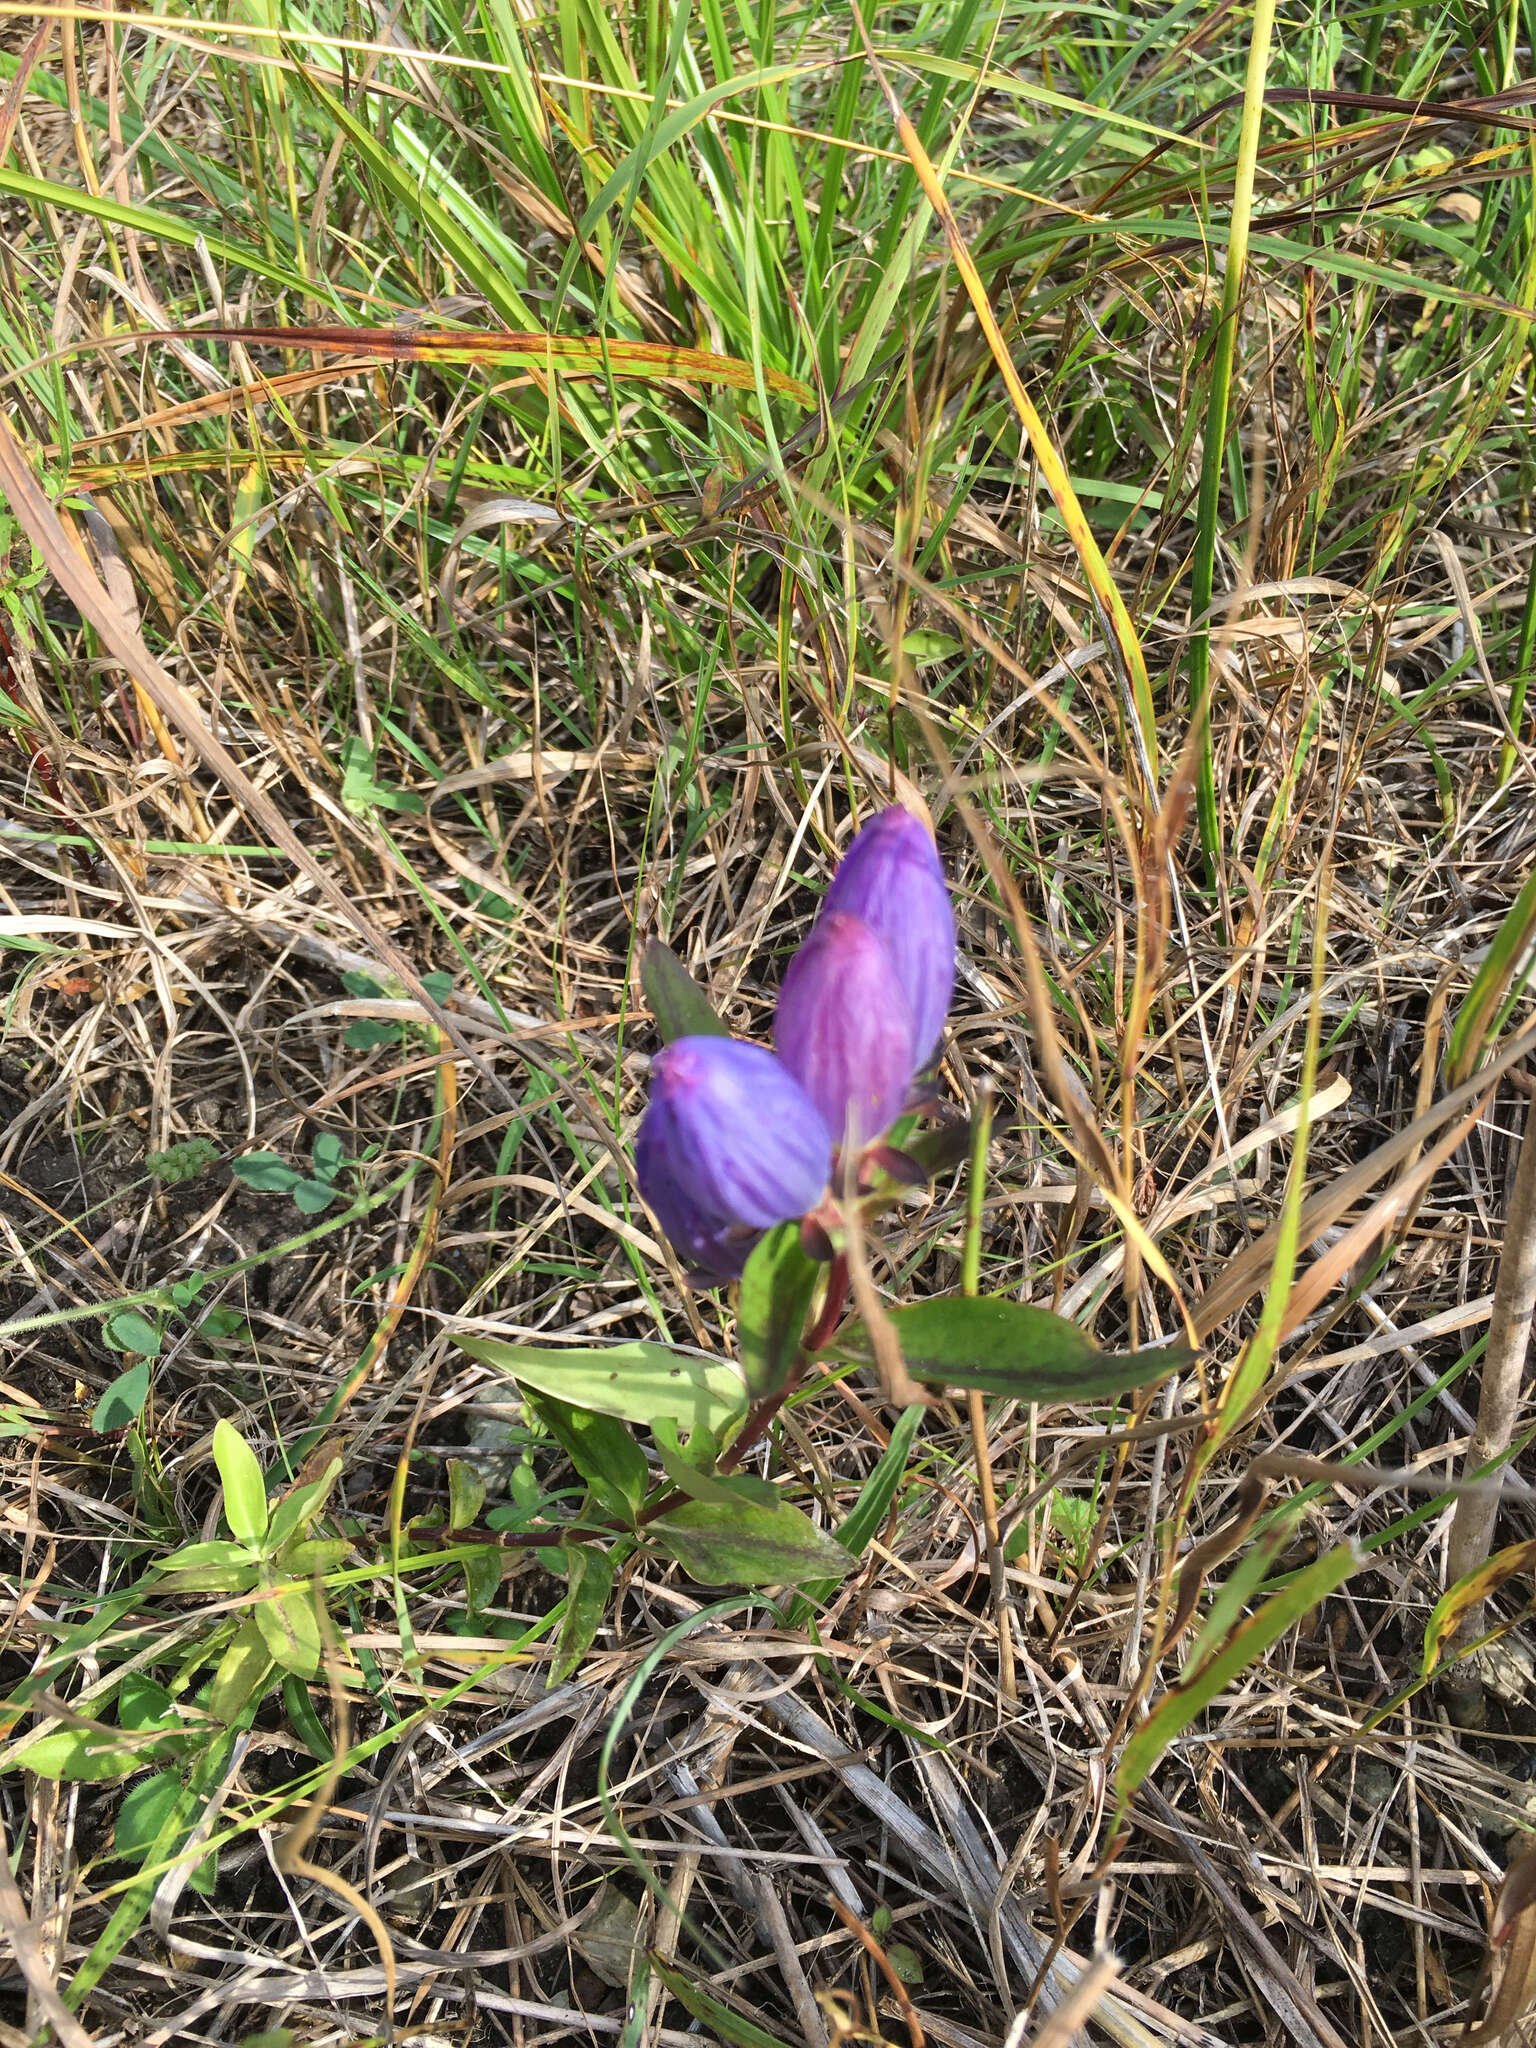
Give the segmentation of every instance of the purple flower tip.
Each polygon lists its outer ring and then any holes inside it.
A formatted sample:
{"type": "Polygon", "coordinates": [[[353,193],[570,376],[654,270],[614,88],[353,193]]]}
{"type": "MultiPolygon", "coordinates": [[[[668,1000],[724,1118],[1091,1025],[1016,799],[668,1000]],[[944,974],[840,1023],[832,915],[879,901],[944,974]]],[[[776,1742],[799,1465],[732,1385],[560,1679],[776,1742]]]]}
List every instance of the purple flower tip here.
{"type": "Polygon", "coordinates": [[[766,1228],[816,1208],[828,1182],[832,1147],[826,1126],[806,1091],[766,1048],[722,1037],[681,1038],[657,1055],[652,1065],[652,1093],[636,1139],[636,1170],[641,1192],[677,1250],[693,1265],[720,1277],[739,1274],[758,1235],[766,1228]]]}
{"type": "Polygon", "coordinates": [[[952,995],[955,976],[955,924],[947,886],[934,839],[920,819],[895,805],[871,818],[851,843],[829,887],[822,916],[845,912],[861,920],[888,946],[896,974],[911,1011],[915,1067],[925,1066],[937,1047],[952,995]]]}
{"type": "Polygon", "coordinates": [[[805,1088],[836,1142],[849,1144],[854,1151],[880,1136],[901,1112],[915,1066],[912,1013],[890,948],[865,921],[840,909],[824,913],[788,965],[775,1020],[775,1043],[783,1064],[805,1088]]]}

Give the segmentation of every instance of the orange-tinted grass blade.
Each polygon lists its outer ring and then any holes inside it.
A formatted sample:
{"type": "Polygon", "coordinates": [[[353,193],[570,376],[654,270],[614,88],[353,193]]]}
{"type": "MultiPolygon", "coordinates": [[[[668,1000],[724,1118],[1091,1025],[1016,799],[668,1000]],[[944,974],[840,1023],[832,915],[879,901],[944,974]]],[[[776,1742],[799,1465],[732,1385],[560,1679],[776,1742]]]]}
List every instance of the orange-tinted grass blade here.
{"type": "MultiPolygon", "coordinates": [[[[419,329],[407,326],[355,327],[344,326],[208,327],[137,333],[132,340],[222,341],[355,356],[364,361],[438,362],[467,365],[515,363],[538,369],[559,369],[568,376],[624,375],[720,385],[751,391],[757,387],[752,364],[708,351],[653,342],[532,333],[419,329]]],[[[810,406],[815,396],[807,386],[766,364],[763,378],[769,390],[810,406]]]]}

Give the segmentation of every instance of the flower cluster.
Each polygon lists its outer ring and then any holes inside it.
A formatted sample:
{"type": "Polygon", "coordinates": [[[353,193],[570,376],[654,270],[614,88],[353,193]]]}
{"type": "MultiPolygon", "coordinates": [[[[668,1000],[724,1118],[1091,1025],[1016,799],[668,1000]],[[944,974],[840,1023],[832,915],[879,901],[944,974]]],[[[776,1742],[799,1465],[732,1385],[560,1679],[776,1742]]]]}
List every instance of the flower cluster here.
{"type": "Polygon", "coordinates": [[[956,936],[948,892],[934,842],[923,822],[894,806],[861,829],[838,868],[817,921],[786,971],[775,1020],[775,1051],[718,1035],[682,1037],[656,1056],[653,1092],[635,1143],[640,1190],[679,1253],[695,1268],[719,1278],[739,1274],[757,1237],[771,1225],[815,1211],[824,1198],[838,1154],[853,1157],[884,1134],[903,1111],[912,1081],[936,1051],[954,985],[956,936]]]}

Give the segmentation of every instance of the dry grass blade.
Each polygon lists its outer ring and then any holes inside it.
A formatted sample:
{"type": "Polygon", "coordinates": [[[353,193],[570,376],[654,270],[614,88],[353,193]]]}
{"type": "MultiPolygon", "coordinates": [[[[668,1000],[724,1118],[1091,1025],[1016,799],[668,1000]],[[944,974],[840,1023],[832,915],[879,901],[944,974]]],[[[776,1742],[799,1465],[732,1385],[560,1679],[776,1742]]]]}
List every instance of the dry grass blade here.
{"type": "Polygon", "coordinates": [[[18,521],[61,586],[161,715],[186,739],[202,763],[221,779],[237,803],[314,884],[330,908],[364,938],[379,961],[406,986],[457,1049],[481,1071],[498,1094],[504,1094],[502,1084],[463,1037],[454,1020],[423,985],[412,961],[362,913],[361,909],[305,847],[277,805],[254,785],[202,717],[184,689],[167,673],[73,547],[56,512],[37,483],[22,448],[6,420],[0,416],[0,484],[18,521]]]}
{"type": "MultiPolygon", "coordinates": [[[[1433,1107],[1306,1200],[1301,1206],[1297,1250],[1305,1250],[1377,1183],[1443,1127],[1447,1119],[1461,1113],[1483,1098],[1499,1075],[1536,1050],[1535,1027],[1519,1035],[1466,1082],[1446,1093],[1433,1107]]],[[[1222,1276],[1197,1304],[1193,1323],[1202,1340],[1212,1333],[1266,1285],[1280,1229],[1274,1227],[1232,1259],[1222,1276]]]]}
{"type": "Polygon", "coordinates": [[[93,2048],[94,2038],[63,2002],[42,1950],[41,1941],[12,1875],[9,1849],[0,1831],[0,1923],[10,1947],[10,1951],[27,1984],[29,1995],[66,2048],[93,2048]]]}

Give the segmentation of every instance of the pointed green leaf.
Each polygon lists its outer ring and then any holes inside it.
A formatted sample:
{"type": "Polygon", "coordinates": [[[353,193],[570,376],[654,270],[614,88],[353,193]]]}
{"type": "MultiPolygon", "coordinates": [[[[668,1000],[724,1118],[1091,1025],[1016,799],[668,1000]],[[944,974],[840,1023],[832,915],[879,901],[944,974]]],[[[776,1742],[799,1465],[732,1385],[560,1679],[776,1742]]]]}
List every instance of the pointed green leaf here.
{"type": "Polygon", "coordinates": [[[741,1281],[738,1312],[738,1342],[745,1381],[755,1399],[780,1391],[795,1365],[812,1298],[825,1268],[810,1258],[802,1247],[799,1221],[786,1221],[768,1232],[748,1258],[741,1281]]]}
{"type": "Polygon", "coordinates": [[[711,1035],[730,1036],[727,1026],[718,1018],[708,998],[676,954],[659,939],[652,938],[643,951],[641,966],[642,987],[660,1036],[666,1044],[687,1036],[711,1035]]]}
{"type": "Polygon", "coordinates": [[[726,1504],[689,1500],[650,1526],[648,1534],[675,1558],[693,1578],[705,1585],[800,1585],[828,1578],[840,1580],[853,1568],[854,1561],[840,1544],[816,1528],[802,1512],[783,1500],[772,1508],[744,1502],[726,1504]]]}
{"type": "Polygon", "coordinates": [[[214,1428],[213,1454],[223,1487],[225,1514],[234,1537],[254,1549],[261,1549],[267,1534],[268,1518],[265,1485],[260,1465],[250,1448],[228,1420],[221,1418],[214,1428]]]}
{"type": "Polygon", "coordinates": [[[317,1516],[342,1466],[342,1460],[337,1456],[330,1461],[326,1470],[319,1478],[296,1488],[279,1501],[272,1511],[266,1546],[274,1554],[317,1516]]]}
{"type": "Polygon", "coordinates": [[[889,1312],[906,1365],[913,1376],[1026,1401],[1097,1401],[1156,1381],[1188,1364],[1194,1354],[1181,1345],[1123,1355],[1102,1352],[1076,1324],[1042,1309],[997,1298],[940,1297],[889,1312]]]}
{"type": "Polygon", "coordinates": [[[650,1473],[645,1456],[625,1425],[613,1416],[578,1407],[548,1394],[541,1394],[532,1405],[571,1460],[601,1506],[630,1526],[650,1484],[650,1473]]]}
{"type": "Polygon", "coordinates": [[[780,1496],[772,1484],[747,1473],[720,1477],[713,1470],[718,1451],[712,1438],[696,1432],[685,1449],[678,1441],[675,1425],[667,1418],[658,1418],[651,1427],[663,1467],[673,1485],[692,1499],[730,1506],[744,1500],[774,1507],[780,1496]]]}
{"type": "Polygon", "coordinates": [[[578,1669],[602,1623],[613,1584],[614,1560],[611,1552],[590,1544],[570,1543],[562,1546],[568,1585],[551,1685],[561,1684],[578,1669]]]}
{"type": "Polygon", "coordinates": [[[1239,1673],[1261,1660],[1275,1641],[1310,1609],[1366,1562],[1365,1554],[1353,1543],[1345,1543],[1321,1556],[1297,1574],[1229,1635],[1226,1641],[1189,1676],[1165,1693],[1126,1743],[1115,1778],[1119,1804],[1123,1808],[1169,1745],[1239,1673]]]}
{"type": "Polygon", "coordinates": [[[632,1342],[595,1350],[542,1348],[475,1336],[456,1337],[461,1350],[539,1393],[549,1394],[574,1406],[633,1423],[650,1424],[657,1416],[670,1416],[682,1429],[707,1428],[717,1435],[744,1412],[747,1398],[742,1380],[724,1361],[704,1358],[655,1343],[632,1342]]]}

